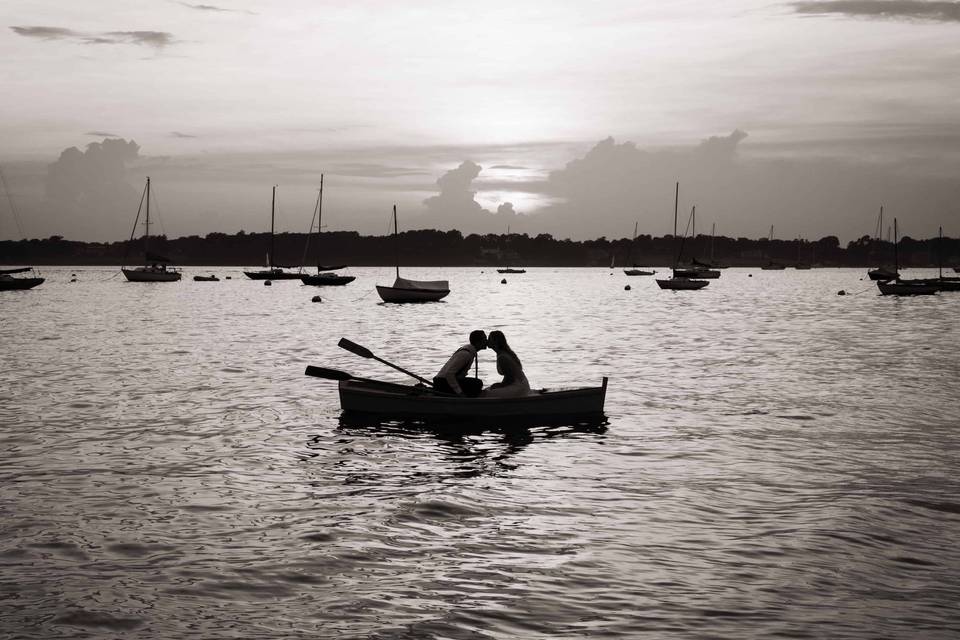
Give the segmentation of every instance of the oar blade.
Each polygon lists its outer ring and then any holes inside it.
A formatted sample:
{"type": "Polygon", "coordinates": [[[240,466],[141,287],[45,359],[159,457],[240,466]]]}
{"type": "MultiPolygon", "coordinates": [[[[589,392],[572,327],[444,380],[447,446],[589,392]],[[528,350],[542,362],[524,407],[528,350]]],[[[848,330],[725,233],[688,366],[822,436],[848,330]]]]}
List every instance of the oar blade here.
{"type": "Polygon", "coordinates": [[[338,344],[339,347],[351,352],[361,357],[369,359],[374,357],[370,350],[345,338],[341,338],[338,344]]]}
{"type": "Polygon", "coordinates": [[[345,380],[349,380],[353,378],[350,374],[342,371],[314,366],[307,366],[305,370],[305,375],[309,376],[341,381],[345,380]]]}

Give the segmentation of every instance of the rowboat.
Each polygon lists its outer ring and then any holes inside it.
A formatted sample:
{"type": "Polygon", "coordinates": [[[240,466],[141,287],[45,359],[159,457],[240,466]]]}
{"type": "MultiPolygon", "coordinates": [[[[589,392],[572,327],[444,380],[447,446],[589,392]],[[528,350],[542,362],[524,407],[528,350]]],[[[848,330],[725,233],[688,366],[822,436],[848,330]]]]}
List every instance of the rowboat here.
{"type": "Polygon", "coordinates": [[[605,376],[600,387],[530,391],[529,395],[514,397],[485,397],[469,398],[440,393],[421,385],[408,385],[356,378],[339,381],[339,393],[342,411],[351,414],[368,414],[424,420],[462,420],[493,419],[515,421],[546,421],[596,418],[603,415],[607,381],[605,376]]]}
{"type": "Polygon", "coordinates": [[[329,272],[320,272],[314,275],[307,274],[303,274],[299,277],[304,285],[321,286],[343,286],[355,280],[355,276],[347,276],[329,272]]]}
{"type": "Polygon", "coordinates": [[[30,289],[43,283],[46,279],[39,277],[27,277],[15,278],[12,274],[31,272],[33,269],[29,266],[24,268],[6,269],[0,269],[0,291],[7,290],[23,290],[30,289]]]}
{"type": "Polygon", "coordinates": [[[206,276],[199,275],[195,275],[193,278],[194,281],[202,282],[207,281],[219,281],[218,277],[214,275],[206,276]]]}
{"type": "Polygon", "coordinates": [[[526,270],[521,268],[498,268],[496,272],[503,274],[522,274],[526,273],[526,270]]]}

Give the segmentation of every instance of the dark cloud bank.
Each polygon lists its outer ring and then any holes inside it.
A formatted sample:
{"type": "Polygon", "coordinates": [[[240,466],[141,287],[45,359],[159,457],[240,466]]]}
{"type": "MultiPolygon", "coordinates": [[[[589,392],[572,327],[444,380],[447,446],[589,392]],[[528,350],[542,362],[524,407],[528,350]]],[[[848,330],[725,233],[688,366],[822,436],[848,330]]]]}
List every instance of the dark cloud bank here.
{"type": "Polygon", "coordinates": [[[161,49],[173,43],[173,36],[169,32],[146,30],[98,32],[81,32],[66,28],[43,26],[11,26],[10,29],[21,36],[43,40],[64,40],[78,42],[84,44],[129,44],[145,46],[161,49]]]}
{"type": "Polygon", "coordinates": [[[955,2],[910,0],[824,0],[818,1],[795,2],[791,4],[797,13],[818,15],[837,14],[854,17],[921,20],[943,22],[960,22],[960,3],[955,2]]]}
{"type": "MultiPolygon", "coordinates": [[[[661,235],[672,233],[674,183],[680,181],[681,228],[692,204],[698,207],[698,231],[704,233],[716,222],[719,234],[762,238],[774,224],[777,238],[818,238],[832,234],[848,240],[872,231],[878,205],[884,204],[889,215],[899,217],[902,228],[913,237],[932,237],[941,223],[948,235],[956,233],[956,211],[960,197],[957,162],[931,157],[928,162],[941,168],[937,172],[918,170],[917,159],[893,154],[884,162],[811,157],[756,157],[740,149],[751,138],[737,130],[684,148],[651,150],[607,138],[542,178],[524,182],[484,179],[484,167],[467,159],[442,175],[420,208],[403,205],[403,228],[457,229],[465,233],[503,233],[508,225],[514,233],[551,234],[559,238],[628,238],[637,220],[642,234],[661,235]],[[516,200],[508,196],[493,210],[478,202],[478,192],[517,193],[516,200]],[[524,211],[515,203],[529,201],[531,195],[551,203],[535,211],[524,211]]],[[[46,171],[44,203],[24,203],[24,209],[36,211],[28,233],[108,241],[126,236],[138,199],[144,173],[151,173],[163,187],[167,230],[173,236],[260,228],[269,205],[249,200],[253,193],[242,185],[314,179],[324,168],[300,166],[298,174],[263,161],[244,168],[232,164],[233,184],[218,181],[217,173],[206,173],[203,159],[142,159],[136,142],[107,138],[82,150],[71,146],[46,171]]],[[[396,197],[425,191],[418,169],[361,164],[340,172],[359,182],[367,204],[358,204],[341,189],[331,190],[331,211],[337,211],[339,228],[383,234],[383,212],[396,197]],[[383,192],[382,203],[370,190],[383,192]]]]}

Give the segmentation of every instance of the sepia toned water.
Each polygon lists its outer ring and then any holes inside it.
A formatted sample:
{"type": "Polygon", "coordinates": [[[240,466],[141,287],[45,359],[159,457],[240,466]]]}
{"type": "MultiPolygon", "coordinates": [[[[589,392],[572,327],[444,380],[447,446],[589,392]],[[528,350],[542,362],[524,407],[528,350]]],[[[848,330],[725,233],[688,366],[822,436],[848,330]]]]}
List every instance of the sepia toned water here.
{"type": "MultiPolygon", "coordinates": [[[[600,269],[537,269],[504,278],[490,268],[406,269],[407,278],[449,278],[453,291],[444,303],[415,306],[381,305],[372,286],[393,282],[391,269],[352,269],[358,280],[344,288],[314,289],[289,280],[268,286],[244,279],[239,269],[190,269],[180,284],[127,284],[115,269],[45,268],[46,284],[29,292],[0,292],[0,636],[7,638],[101,637],[148,638],[956,638],[960,632],[960,293],[913,299],[881,298],[861,270],[763,271],[731,268],[702,292],[660,292],[653,280],[600,269]],[[337,348],[342,335],[419,374],[431,377],[473,328],[504,330],[535,387],[595,385],[608,375],[607,425],[471,432],[418,430],[401,424],[340,424],[336,383],[303,376],[307,363],[400,382],[403,375],[337,348]],[[191,275],[212,272],[230,281],[193,283],[191,275]]],[[[493,353],[483,351],[480,377],[496,381],[493,353]]]]}

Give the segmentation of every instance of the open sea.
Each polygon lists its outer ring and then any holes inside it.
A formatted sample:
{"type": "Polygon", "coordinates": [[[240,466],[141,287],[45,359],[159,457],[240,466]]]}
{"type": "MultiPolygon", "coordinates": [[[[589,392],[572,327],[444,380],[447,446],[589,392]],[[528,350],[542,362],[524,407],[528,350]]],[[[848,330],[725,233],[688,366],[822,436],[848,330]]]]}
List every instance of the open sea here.
{"type": "MultiPolygon", "coordinates": [[[[501,276],[493,268],[404,269],[405,278],[450,279],[452,292],[444,302],[424,305],[381,305],[373,285],[393,283],[392,268],[350,269],[358,280],[343,288],[312,288],[295,281],[255,282],[237,268],[187,269],[182,283],[126,283],[116,268],[42,268],[47,281],[34,291],[0,293],[0,637],[7,638],[589,638],[958,638],[960,627],[960,292],[913,298],[880,297],[863,269],[729,270],[701,292],[660,292],[653,279],[605,269],[529,269],[526,274],[501,276]],[[595,386],[609,376],[605,425],[457,432],[393,423],[341,424],[336,383],[302,375],[308,363],[400,382],[403,375],[337,348],[340,336],[360,343],[382,357],[430,378],[474,328],[503,330],[535,387],[595,386]],[[232,280],[192,282],[192,275],[212,273],[232,280]]],[[[488,384],[497,379],[493,352],[482,351],[480,373],[488,384]]],[[[912,268],[908,278],[936,272],[912,268]]]]}

